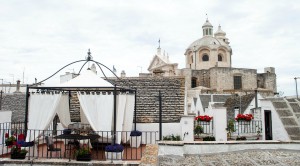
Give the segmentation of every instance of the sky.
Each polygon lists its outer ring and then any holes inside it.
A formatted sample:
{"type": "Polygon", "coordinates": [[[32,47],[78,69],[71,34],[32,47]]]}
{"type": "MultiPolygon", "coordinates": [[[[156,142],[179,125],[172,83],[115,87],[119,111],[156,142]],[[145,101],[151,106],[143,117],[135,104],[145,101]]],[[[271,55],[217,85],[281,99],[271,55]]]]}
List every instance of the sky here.
{"type": "MultiPolygon", "coordinates": [[[[224,1],[220,0],[205,1],[201,0],[92,0],[85,1],[81,0],[0,0],[0,82],[2,78],[5,83],[14,83],[19,79],[23,83],[29,84],[34,82],[35,78],[39,81],[45,79],[66,65],[72,62],[85,59],[88,49],[90,49],[94,60],[104,64],[111,69],[115,67],[119,76],[123,69],[127,76],[137,76],[141,72],[146,72],[155,53],[160,39],[162,49],[169,55],[171,62],[179,64],[179,68],[185,68],[185,49],[194,41],[202,37],[202,27],[207,17],[214,28],[214,33],[220,23],[227,37],[233,50],[232,61],[232,67],[257,69],[258,74],[264,72],[264,67],[274,67],[277,75],[277,90],[284,96],[296,95],[295,77],[299,77],[298,84],[300,88],[300,62],[299,58],[300,48],[299,44],[300,34],[300,0],[245,0],[241,1],[231,0],[224,1]]],[[[82,64],[68,66],[50,80],[59,83],[59,76],[67,72],[78,72],[82,64]]]]}

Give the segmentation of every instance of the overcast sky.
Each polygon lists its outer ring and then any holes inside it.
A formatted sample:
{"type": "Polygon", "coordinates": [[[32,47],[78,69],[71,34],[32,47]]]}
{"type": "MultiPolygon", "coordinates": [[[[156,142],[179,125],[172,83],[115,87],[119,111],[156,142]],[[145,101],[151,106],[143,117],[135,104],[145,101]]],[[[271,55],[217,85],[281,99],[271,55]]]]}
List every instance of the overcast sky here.
{"type": "MultiPolygon", "coordinates": [[[[0,79],[4,79],[4,82],[14,82],[19,78],[23,84],[23,72],[25,83],[33,83],[35,78],[42,80],[49,76],[65,65],[74,61],[85,59],[88,49],[91,49],[93,59],[102,63],[111,68],[115,66],[118,76],[123,69],[128,76],[138,76],[139,71],[146,72],[152,58],[158,46],[158,39],[161,38],[161,48],[167,52],[171,61],[179,64],[179,68],[184,68],[184,51],[194,41],[202,37],[202,26],[206,19],[206,15],[216,31],[219,24],[222,26],[222,30],[226,32],[233,50],[232,62],[234,67],[245,68],[253,68],[262,73],[265,67],[275,67],[277,78],[278,91],[284,92],[284,96],[296,95],[294,76],[300,77],[300,62],[299,58],[300,50],[299,42],[300,36],[300,0],[255,0],[233,1],[212,0],[208,1],[194,0],[87,0],[0,0],[0,79]]],[[[60,75],[68,71],[79,70],[78,65],[68,67],[56,76],[57,83],[60,75]]],[[[298,82],[300,88],[300,78],[298,82]]]]}

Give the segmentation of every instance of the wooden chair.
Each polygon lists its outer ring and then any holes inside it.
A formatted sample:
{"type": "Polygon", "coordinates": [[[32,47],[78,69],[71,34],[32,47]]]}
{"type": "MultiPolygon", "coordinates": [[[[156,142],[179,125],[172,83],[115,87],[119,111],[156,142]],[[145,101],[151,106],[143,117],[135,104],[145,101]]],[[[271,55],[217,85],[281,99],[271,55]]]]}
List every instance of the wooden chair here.
{"type": "Polygon", "coordinates": [[[47,159],[48,157],[48,153],[50,153],[50,158],[52,158],[52,153],[55,152],[57,153],[60,152],[60,154],[59,158],[61,158],[61,148],[55,148],[54,145],[52,137],[48,136],[45,137],[45,138],[47,145],[47,159]]]}

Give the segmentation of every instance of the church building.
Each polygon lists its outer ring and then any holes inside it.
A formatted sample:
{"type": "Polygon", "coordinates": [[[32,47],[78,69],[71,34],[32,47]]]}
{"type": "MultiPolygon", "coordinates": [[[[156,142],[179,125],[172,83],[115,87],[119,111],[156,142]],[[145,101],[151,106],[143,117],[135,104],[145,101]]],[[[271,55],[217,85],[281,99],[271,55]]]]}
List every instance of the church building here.
{"type": "Polygon", "coordinates": [[[185,60],[185,68],[178,69],[178,63],[171,63],[168,56],[163,53],[162,55],[160,45],[157,50],[157,54],[153,58],[148,69],[151,76],[162,76],[166,77],[173,76],[181,76],[185,77],[185,89],[189,91],[196,91],[200,94],[207,93],[230,94],[237,93],[241,95],[253,92],[256,90],[264,96],[272,96],[277,92],[276,85],[276,79],[275,68],[271,67],[267,67],[264,69],[264,73],[257,73],[257,69],[241,68],[236,68],[232,66],[232,61],[233,53],[229,40],[226,36],[226,33],[222,30],[220,25],[215,33],[213,33],[213,27],[208,18],[204,24],[203,23],[202,30],[203,36],[190,44],[184,52],[185,60]]]}

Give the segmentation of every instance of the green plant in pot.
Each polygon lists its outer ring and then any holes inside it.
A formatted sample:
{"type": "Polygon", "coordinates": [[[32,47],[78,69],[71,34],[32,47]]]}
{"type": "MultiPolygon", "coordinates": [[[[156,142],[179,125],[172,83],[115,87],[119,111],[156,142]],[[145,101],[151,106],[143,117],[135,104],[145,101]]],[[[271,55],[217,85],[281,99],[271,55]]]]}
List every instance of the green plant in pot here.
{"type": "Polygon", "coordinates": [[[229,138],[230,139],[231,139],[232,133],[236,131],[234,127],[234,121],[232,120],[230,120],[228,124],[226,129],[227,131],[227,135],[229,138]]]}
{"type": "Polygon", "coordinates": [[[204,133],[203,132],[203,127],[199,125],[197,125],[194,129],[194,133],[199,139],[200,134],[204,133]]]}
{"type": "Polygon", "coordinates": [[[21,149],[21,144],[19,144],[16,142],[15,141],[13,146],[12,144],[11,151],[11,159],[25,159],[25,157],[28,151],[25,149],[21,149]]]}
{"type": "Polygon", "coordinates": [[[9,135],[8,133],[5,133],[5,145],[8,146],[12,146],[14,142],[16,142],[17,141],[15,136],[14,135],[10,136],[9,135]]]}
{"type": "Polygon", "coordinates": [[[90,161],[91,159],[91,151],[87,145],[88,144],[83,144],[81,148],[80,146],[79,149],[77,149],[75,153],[76,159],[78,161],[90,161]]]}

